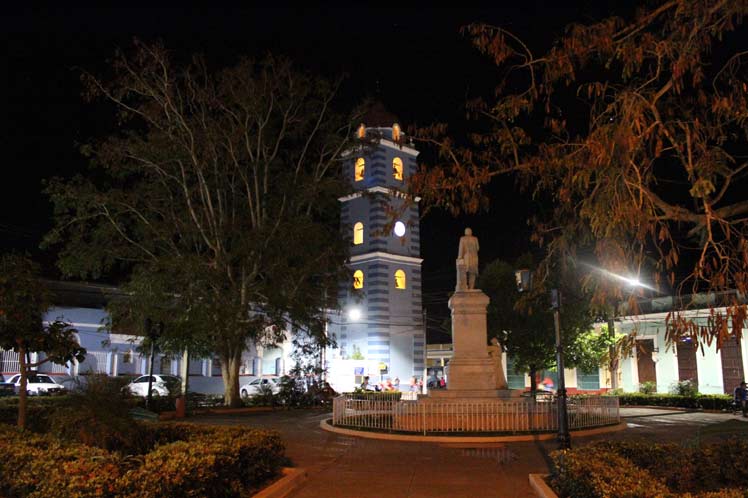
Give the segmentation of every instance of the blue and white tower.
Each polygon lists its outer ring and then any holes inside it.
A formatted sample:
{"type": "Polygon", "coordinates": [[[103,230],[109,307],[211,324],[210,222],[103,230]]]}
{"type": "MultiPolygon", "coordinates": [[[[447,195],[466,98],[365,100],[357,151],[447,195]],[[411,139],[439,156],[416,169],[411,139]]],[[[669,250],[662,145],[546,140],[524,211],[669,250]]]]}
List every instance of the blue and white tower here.
{"type": "Polygon", "coordinates": [[[340,358],[366,360],[367,375],[374,373],[393,379],[399,377],[405,386],[412,375],[421,376],[424,367],[425,333],[421,293],[421,268],[419,228],[419,212],[417,202],[407,205],[405,190],[408,177],[415,173],[418,151],[408,144],[399,125],[391,121],[388,126],[369,126],[362,124],[356,132],[363,144],[346,155],[343,171],[351,185],[351,194],[340,198],[342,229],[351,235],[351,255],[349,263],[350,280],[340,285],[338,299],[342,313],[334,331],[338,342],[340,358]]]}

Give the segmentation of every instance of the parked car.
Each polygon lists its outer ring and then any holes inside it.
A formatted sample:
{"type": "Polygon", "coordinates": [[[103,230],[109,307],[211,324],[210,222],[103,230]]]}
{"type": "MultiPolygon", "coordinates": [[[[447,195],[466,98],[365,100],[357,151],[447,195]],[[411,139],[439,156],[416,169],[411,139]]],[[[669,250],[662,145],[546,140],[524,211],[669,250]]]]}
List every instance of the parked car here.
{"type": "MultiPolygon", "coordinates": [[[[167,396],[178,391],[181,386],[181,378],[170,375],[154,374],[151,387],[152,396],[167,396]]],[[[137,396],[147,396],[148,392],[149,376],[145,375],[136,378],[129,384],[124,387],[123,390],[137,396]]]]}
{"type": "Polygon", "coordinates": [[[0,396],[7,396],[15,394],[15,385],[9,382],[6,382],[3,376],[0,374],[0,396]]]}
{"type": "Polygon", "coordinates": [[[270,389],[273,394],[277,394],[279,392],[280,388],[277,378],[257,378],[245,384],[240,387],[240,391],[241,397],[245,398],[257,395],[262,393],[264,389],[270,389]]]}
{"type": "MultiPolygon", "coordinates": [[[[38,374],[32,373],[27,376],[27,385],[26,390],[28,395],[50,395],[63,394],[67,391],[64,386],[57,383],[51,376],[44,374],[38,374]]],[[[8,379],[8,383],[14,385],[14,392],[19,392],[21,383],[21,374],[16,374],[8,379]]]]}

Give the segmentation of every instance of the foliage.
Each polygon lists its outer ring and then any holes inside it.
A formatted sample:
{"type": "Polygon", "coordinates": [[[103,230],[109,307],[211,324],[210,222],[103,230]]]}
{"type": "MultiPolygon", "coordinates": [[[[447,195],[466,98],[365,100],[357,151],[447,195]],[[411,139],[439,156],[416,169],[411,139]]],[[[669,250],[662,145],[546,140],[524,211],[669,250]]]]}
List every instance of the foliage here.
{"type": "MultiPolygon", "coordinates": [[[[672,0],[642,3],[633,18],[613,17],[588,24],[574,24],[544,53],[538,55],[506,28],[477,24],[464,28],[474,45],[494,63],[498,82],[490,100],[476,99],[468,107],[478,126],[470,147],[457,148],[455,139],[442,137],[442,124],[419,132],[422,139],[439,147],[440,163],[423,170],[410,186],[429,204],[473,212],[489,202],[483,186],[501,175],[513,174],[521,187],[549,205],[533,222],[536,240],[546,246],[549,261],[583,261],[606,270],[590,272],[586,284],[595,288],[596,303],[603,306],[626,297],[622,285],[605,271],[645,276],[676,294],[736,290],[744,296],[748,291],[748,181],[745,143],[748,136],[748,99],[744,41],[747,28],[741,23],[748,11],[745,1],[672,0]]],[[[729,293],[724,311],[716,311],[706,328],[675,314],[666,323],[671,343],[686,335],[710,343],[715,337],[718,348],[730,334],[740,338],[748,310],[739,293],[729,293]]]]}
{"type": "MultiPolygon", "coordinates": [[[[508,355],[513,359],[516,372],[530,372],[534,383],[534,373],[555,366],[555,340],[553,315],[548,298],[540,289],[523,296],[516,288],[515,269],[532,267],[529,257],[525,256],[514,265],[498,260],[489,264],[480,275],[478,285],[490,298],[487,314],[488,336],[498,338],[508,355]]],[[[569,274],[559,281],[564,300],[561,311],[561,326],[567,368],[578,366],[590,370],[597,369],[607,348],[607,338],[590,332],[593,322],[586,297],[578,295],[578,286],[574,285],[574,274],[569,274]]]]}
{"type": "Polygon", "coordinates": [[[64,365],[73,360],[81,361],[85,359],[86,350],[80,346],[75,335],[77,331],[63,321],[55,320],[45,326],[43,322],[43,315],[50,306],[48,291],[40,280],[38,267],[29,258],[12,255],[3,255],[0,259],[0,348],[19,352],[20,383],[18,413],[18,427],[25,428],[26,421],[27,377],[32,370],[47,362],[64,365]],[[32,352],[40,352],[45,354],[38,361],[30,362],[27,355],[32,352]]]}
{"type": "Polygon", "coordinates": [[[0,426],[0,449],[6,457],[0,461],[0,493],[4,496],[114,497],[229,496],[248,496],[281,471],[281,466],[287,463],[283,454],[284,448],[277,433],[266,431],[224,427],[200,427],[187,424],[159,424],[145,427],[160,444],[141,458],[127,457],[83,444],[63,442],[51,435],[28,434],[6,426],[0,426]]]}
{"type": "Polygon", "coordinates": [[[354,344],[352,347],[353,351],[351,355],[350,354],[350,359],[355,360],[364,360],[365,358],[360,349],[359,347],[354,344]]]}
{"type": "Polygon", "coordinates": [[[398,391],[386,392],[366,391],[358,389],[356,391],[347,393],[341,393],[349,399],[358,400],[385,401],[399,401],[402,396],[402,392],[398,391]]]}
{"type": "Polygon", "coordinates": [[[353,143],[353,119],[334,112],[333,105],[338,86],[295,70],[290,61],[269,57],[261,61],[242,60],[234,66],[215,71],[199,56],[187,64],[177,64],[163,46],[137,43],[132,54],[116,53],[108,79],[83,74],[89,99],[101,98],[114,106],[120,120],[118,130],[82,148],[90,160],[91,174],[68,180],[54,179],[47,189],[55,206],[56,228],[46,236],[45,245],[61,245],[59,265],[65,275],[87,277],[126,275],[128,299],[113,308],[116,326],[135,334],[146,316],[165,323],[164,348],[215,351],[221,359],[226,404],[238,407],[240,356],[250,342],[274,343],[283,339],[284,330],[304,328],[321,339],[325,319],[322,310],[333,307],[336,287],[344,269],[348,246],[339,233],[337,199],[346,189],[339,158],[353,143]]]}
{"type": "Polygon", "coordinates": [[[103,374],[89,376],[85,385],[79,390],[71,392],[66,398],[66,403],[58,407],[51,413],[48,431],[59,438],[126,454],[141,454],[147,452],[153,443],[141,425],[134,424],[128,413],[133,406],[131,399],[122,395],[122,382],[118,379],[103,374]]]}
{"type": "Polygon", "coordinates": [[[695,397],[699,394],[698,389],[698,384],[692,381],[693,380],[688,379],[673,384],[671,388],[671,393],[683,396],[691,397],[695,397]]]}
{"type": "Polygon", "coordinates": [[[617,442],[600,442],[573,450],[563,450],[552,453],[553,466],[551,484],[560,496],[589,497],[614,497],[619,496],[640,497],[663,496],[744,496],[748,474],[740,458],[748,449],[748,443],[734,438],[720,443],[694,448],[686,448],[673,444],[657,444],[625,441],[617,442]]]}
{"type": "Polygon", "coordinates": [[[712,410],[728,410],[733,398],[729,395],[708,395],[702,394],[694,396],[686,396],[674,394],[654,394],[632,393],[622,393],[618,395],[621,406],[660,406],[712,410]]]}
{"type": "Polygon", "coordinates": [[[642,383],[641,383],[639,387],[639,392],[640,392],[644,394],[652,394],[657,392],[657,386],[656,382],[652,381],[646,381],[642,383]]]}

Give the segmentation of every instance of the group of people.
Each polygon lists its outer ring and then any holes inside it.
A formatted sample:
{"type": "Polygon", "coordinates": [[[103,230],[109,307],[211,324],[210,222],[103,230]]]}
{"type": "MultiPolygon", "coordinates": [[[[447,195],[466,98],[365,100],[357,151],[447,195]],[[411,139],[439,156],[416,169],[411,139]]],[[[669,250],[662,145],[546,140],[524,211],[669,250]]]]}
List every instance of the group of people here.
{"type": "Polygon", "coordinates": [[[376,384],[371,384],[369,380],[369,376],[365,376],[360,386],[361,389],[366,391],[389,392],[393,392],[400,391],[400,379],[397,377],[395,377],[394,381],[389,378],[383,380],[376,384]]]}
{"type": "MultiPolygon", "coordinates": [[[[389,392],[395,392],[402,391],[400,379],[396,376],[393,381],[389,378],[383,380],[378,383],[372,384],[369,376],[365,376],[360,385],[360,389],[366,391],[389,392]]],[[[412,376],[408,388],[409,392],[420,392],[423,388],[423,380],[415,376],[412,376]]]]}

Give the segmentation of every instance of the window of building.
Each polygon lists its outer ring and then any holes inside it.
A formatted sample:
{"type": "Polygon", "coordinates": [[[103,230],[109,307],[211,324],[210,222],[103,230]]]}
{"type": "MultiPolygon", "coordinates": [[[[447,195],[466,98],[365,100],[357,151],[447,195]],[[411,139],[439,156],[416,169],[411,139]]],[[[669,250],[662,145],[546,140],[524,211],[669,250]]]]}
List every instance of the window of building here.
{"type": "Polygon", "coordinates": [[[401,269],[397,269],[399,270],[396,270],[394,275],[395,281],[395,285],[396,289],[405,289],[406,287],[406,275],[404,271],[401,269]]]}
{"type": "Polygon", "coordinates": [[[395,123],[394,125],[393,123],[393,131],[392,133],[393,141],[399,141],[401,137],[401,130],[399,124],[395,123]]]}
{"type": "Polygon", "coordinates": [[[133,355],[132,350],[128,350],[123,353],[123,364],[129,364],[133,363],[133,355]]]}
{"type": "Polygon", "coordinates": [[[353,279],[353,285],[354,289],[362,289],[364,284],[364,274],[362,270],[357,270],[354,272],[353,279]]]}
{"type": "Polygon", "coordinates": [[[393,176],[396,180],[403,181],[403,161],[398,157],[393,158],[393,176]]]}
{"type": "Polygon", "coordinates": [[[361,139],[365,138],[366,132],[366,128],[364,124],[362,122],[358,128],[357,132],[357,136],[360,140],[361,139]]]}
{"type": "Polygon", "coordinates": [[[362,222],[357,222],[354,224],[353,237],[353,244],[358,245],[363,244],[364,230],[364,226],[362,222]]]}
{"type": "Polygon", "coordinates": [[[365,162],[364,158],[359,158],[356,160],[355,167],[355,181],[361,181],[364,179],[365,171],[365,162]]]}
{"type": "Polygon", "coordinates": [[[593,371],[589,372],[582,371],[581,369],[577,369],[577,385],[579,390],[599,390],[600,388],[599,369],[594,369],[593,371]]]}

